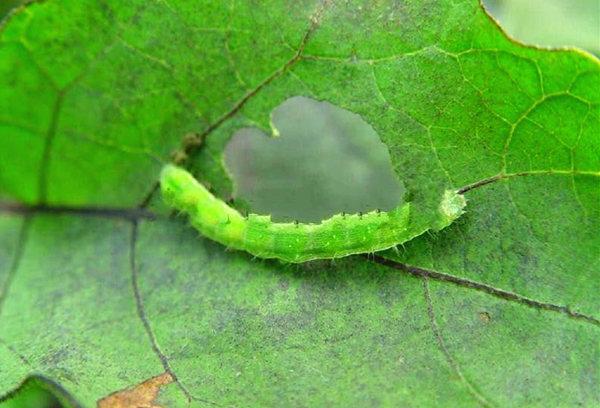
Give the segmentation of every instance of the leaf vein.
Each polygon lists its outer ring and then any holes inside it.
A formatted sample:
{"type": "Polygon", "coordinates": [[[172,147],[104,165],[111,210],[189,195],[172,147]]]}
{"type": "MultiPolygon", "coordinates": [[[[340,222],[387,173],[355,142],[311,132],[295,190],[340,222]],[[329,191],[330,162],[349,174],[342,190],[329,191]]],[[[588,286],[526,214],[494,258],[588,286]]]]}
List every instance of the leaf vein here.
{"type": "MultiPolygon", "coordinates": [[[[235,103],[230,110],[221,115],[218,119],[197,135],[200,140],[203,140],[240,111],[246,103],[259,93],[263,89],[276,79],[285,73],[301,60],[305,48],[309,40],[320,24],[323,15],[325,11],[335,0],[323,0],[317,9],[310,18],[311,23],[308,29],[305,33],[294,55],[284,64],[264,79],[256,86],[235,103]]],[[[193,156],[198,150],[200,146],[196,144],[186,144],[183,142],[182,152],[185,157],[193,156]]],[[[144,208],[148,205],[152,197],[158,188],[158,182],[156,182],[148,194],[142,201],[139,207],[144,208]]]]}
{"type": "Polygon", "coordinates": [[[215,405],[220,405],[210,401],[193,396],[187,388],[183,384],[173,370],[167,357],[160,348],[157,338],[151,326],[145,311],[143,300],[139,289],[138,274],[139,273],[136,261],[136,249],[138,237],[138,222],[133,220],[130,247],[130,263],[132,288],[135,300],[137,312],[139,318],[149,338],[153,351],[159,359],[165,371],[172,377],[174,381],[183,393],[189,402],[193,400],[215,405]]]}
{"type": "Polygon", "coordinates": [[[568,307],[547,302],[541,301],[483,283],[445,273],[421,268],[404,264],[384,257],[379,255],[373,255],[370,259],[379,264],[402,271],[416,277],[426,277],[438,281],[451,283],[464,288],[476,290],[509,301],[521,304],[530,307],[534,309],[550,311],[564,314],[569,317],[590,324],[600,327],[600,319],[596,317],[572,310],[568,307]]]}
{"type": "Polygon", "coordinates": [[[7,298],[10,287],[18,269],[23,256],[24,250],[26,244],[31,223],[31,216],[25,216],[18,235],[16,248],[6,279],[2,282],[0,282],[0,317],[1,315],[4,303],[7,298]]]}
{"type": "Polygon", "coordinates": [[[449,364],[460,379],[466,386],[470,394],[482,405],[487,407],[492,406],[490,402],[480,393],[479,393],[475,387],[464,375],[457,361],[454,359],[446,345],[436,320],[430,293],[429,291],[428,276],[424,276],[422,277],[424,296],[427,307],[427,311],[431,328],[435,338],[441,351],[449,364]]]}
{"type": "Polygon", "coordinates": [[[138,236],[138,224],[135,220],[132,224],[132,229],[130,247],[130,259],[131,279],[132,287],[136,305],[137,313],[150,340],[153,351],[159,359],[166,372],[170,375],[186,397],[188,401],[192,401],[192,396],[185,386],[181,383],[176,375],[173,371],[167,358],[159,347],[156,337],[151,327],[145,311],[143,301],[139,290],[138,279],[138,273],[136,261],[136,247],[138,236]]]}

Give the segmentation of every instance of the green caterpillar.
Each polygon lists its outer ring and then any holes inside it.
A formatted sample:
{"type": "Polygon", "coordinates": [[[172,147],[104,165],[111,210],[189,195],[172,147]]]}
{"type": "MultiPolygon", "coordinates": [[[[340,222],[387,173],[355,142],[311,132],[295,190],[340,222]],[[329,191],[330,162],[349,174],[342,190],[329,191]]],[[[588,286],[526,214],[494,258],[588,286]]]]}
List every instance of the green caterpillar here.
{"type": "MultiPolygon", "coordinates": [[[[165,201],[171,206],[187,214],[193,226],[205,236],[228,247],[246,251],[260,258],[277,258],[286,262],[297,263],[318,259],[331,259],[355,254],[376,252],[394,247],[413,238],[423,232],[409,231],[410,203],[406,203],[388,212],[375,211],[363,214],[354,214],[350,215],[338,214],[318,224],[294,223],[272,223],[270,216],[250,214],[246,217],[213,195],[187,171],[173,165],[166,165],[161,174],[161,190],[165,201]]],[[[439,215],[436,229],[444,228],[461,215],[466,202],[463,196],[447,189],[439,207],[439,215]]]]}

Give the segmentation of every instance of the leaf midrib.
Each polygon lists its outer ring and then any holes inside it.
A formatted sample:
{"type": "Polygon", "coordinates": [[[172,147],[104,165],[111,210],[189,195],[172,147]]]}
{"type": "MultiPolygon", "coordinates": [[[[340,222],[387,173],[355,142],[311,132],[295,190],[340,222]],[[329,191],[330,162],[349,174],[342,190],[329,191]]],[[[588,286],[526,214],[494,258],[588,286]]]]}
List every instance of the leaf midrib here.
{"type": "MultiPolygon", "coordinates": [[[[578,321],[600,327],[600,318],[573,310],[566,306],[543,301],[490,285],[451,274],[401,263],[378,255],[373,255],[366,258],[382,265],[396,269],[417,277],[426,278],[463,287],[485,293],[492,296],[540,310],[559,313],[578,321]]],[[[79,217],[98,217],[122,219],[131,222],[135,225],[142,220],[156,220],[169,218],[162,215],[154,213],[144,208],[86,207],[52,206],[45,205],[31,206],[4,203],[0,203],[0,213],[23,215],[26,220],[37,214],[60,215],[69,215],[79,217]]],[[[458,189],[461,194],[493,183],[518,177],[529,176],[547,176],[554,175],[563,176],[576,174],[593,177],[600,177],[600,172],[577,172],[557,170],[550,170],[503,174],[485,178],[458,189]]],[[[12,265],[18,265],[18,259],[26,240],[26,234],[19,237],[19,246],[12,265]]],[[[9,279],[0,292],[0,315],[2,302],[7,293],[11,278],[9,273],[9,279]]]]}

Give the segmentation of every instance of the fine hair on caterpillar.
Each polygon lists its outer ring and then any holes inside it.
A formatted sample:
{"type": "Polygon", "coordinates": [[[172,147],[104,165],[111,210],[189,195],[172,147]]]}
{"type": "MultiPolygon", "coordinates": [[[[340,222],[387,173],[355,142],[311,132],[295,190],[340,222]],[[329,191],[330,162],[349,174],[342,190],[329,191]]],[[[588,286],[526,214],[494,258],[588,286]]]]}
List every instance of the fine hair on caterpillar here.
{"type": "MultiPolygon", "coordinates": [[[[270,216],[253,214],[244,215],[216,197],[187,171],[174,165],[166,165],[162,171],[160,179],[162,196],[169,205],[188,215],[192,226],[209,238],[231,248],[246,251],[259,258],[276,258],[286,262],[297,263],[318,259],[334,259],[355,254],[372,253],[395,247],[423,233],[410,230],[411,204],[407,202],[388,212],[376,210],[365,213],[349,214],[343,213],[335,215],[318,223],[301,223],[297,221],[286,223],[273,222],[270,216]]],[[[436,229],[443,228],[451,223],[462,214],[466,202],[463,196],[448,189],[440,201],[436,229]]]]}

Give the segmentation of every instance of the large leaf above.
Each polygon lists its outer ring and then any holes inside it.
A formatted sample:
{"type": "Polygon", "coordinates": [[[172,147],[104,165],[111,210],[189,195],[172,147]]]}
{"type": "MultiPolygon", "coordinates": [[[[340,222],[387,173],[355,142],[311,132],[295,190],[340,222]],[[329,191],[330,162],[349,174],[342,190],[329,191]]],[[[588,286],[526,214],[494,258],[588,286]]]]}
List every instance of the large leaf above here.
{"type": "Polygon", "coordinates": [[[509,42],[475,0],[399,2],[347,1],[48,1],[28,5],[5,22],[0,35],[0,200],[0,333],[0,394],[8,393],[31,375],[61,386],[81,404],[89,407],[111,393],[141,384],[161,384],[155,403],[167,406],[323,406],[469,405],[500,406],[600,405],[600,300],[600,66],[594,58],[577,51],[543,51],[509,42]],[[169,218],[155,199],[150,212],[137,209],[154,189],[159,170],[174,149],[185,149],[197,176],[226,198],[232,185],[222,164],[224,146],[236,130],[254,125],[268,130],[270,112],[285,100],[298,94],[326,101],[358,114],[375,129],[389,149],[395,170],[415,203],[415,224],[427,224],[445,188],[463,189],[469,200],[468,213],[443,232],[411,241],[401,253],[372,258],[354,257],[334,264],[322,262],[293,267],[255,260],[198,237],[182,221],[169,218]],[[185,135],[191,131],[209,136],[205,147],[198,151],[185,135]]]}

